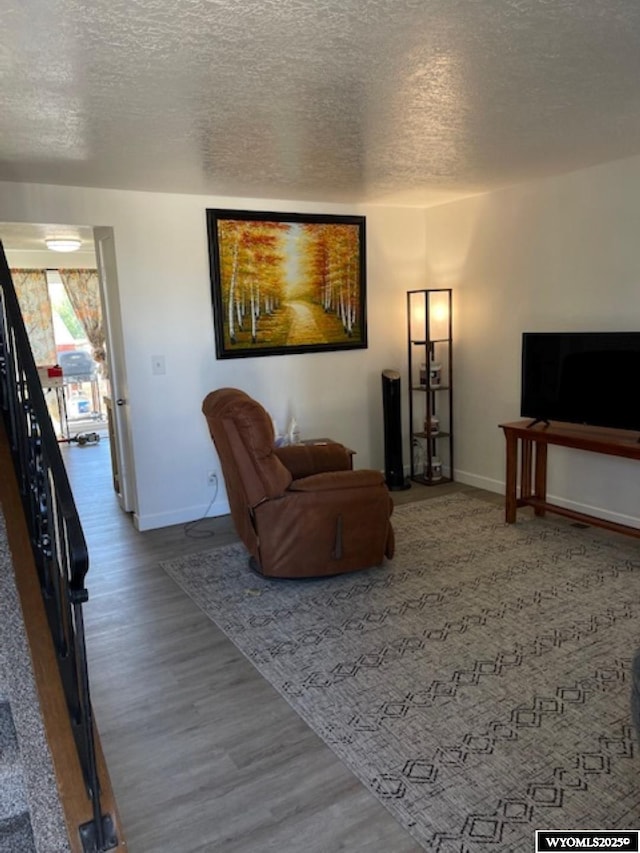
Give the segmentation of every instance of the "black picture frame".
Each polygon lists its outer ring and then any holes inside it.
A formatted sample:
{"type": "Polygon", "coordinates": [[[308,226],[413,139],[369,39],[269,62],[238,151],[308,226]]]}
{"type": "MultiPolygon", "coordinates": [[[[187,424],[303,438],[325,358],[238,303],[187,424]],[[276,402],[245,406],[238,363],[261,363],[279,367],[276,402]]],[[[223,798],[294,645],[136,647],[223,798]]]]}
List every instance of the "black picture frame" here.
{"type": "Polygon", "coordinates": [[[367,348],[366,299],[366,221],[364,216],[246,211],[217,209],[206,209],[212,299],[217,359],[221,359],[367,348]]]}

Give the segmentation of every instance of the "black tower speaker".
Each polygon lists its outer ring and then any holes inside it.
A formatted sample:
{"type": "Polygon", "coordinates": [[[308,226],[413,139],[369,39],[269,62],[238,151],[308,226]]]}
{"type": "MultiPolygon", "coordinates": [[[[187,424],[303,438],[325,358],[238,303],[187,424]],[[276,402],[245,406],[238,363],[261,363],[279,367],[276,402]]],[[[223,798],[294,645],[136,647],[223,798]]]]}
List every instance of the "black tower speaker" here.
{"type": "Polygon", "coordinates": [[[404,476],[402,445],[401,410],[401,388],[400,373],[392,368],[382,371],[382,385],[384,428],[385,478],[389,490],[404,490],[410,487],[409,479],[404,476]]]}

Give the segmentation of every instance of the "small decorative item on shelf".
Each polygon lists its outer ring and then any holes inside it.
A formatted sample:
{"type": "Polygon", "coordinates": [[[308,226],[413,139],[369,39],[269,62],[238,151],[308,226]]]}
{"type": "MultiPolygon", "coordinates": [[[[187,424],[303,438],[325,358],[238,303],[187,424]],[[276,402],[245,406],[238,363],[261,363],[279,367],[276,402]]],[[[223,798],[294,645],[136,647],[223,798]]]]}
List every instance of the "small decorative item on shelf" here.
{"type": "Polygon", "coordinates": [[[300,433],[297,421],[294,416],[292,417],[288,428],[287,436],[289,445],[295,445],[300,444],[300,433]]]}
{"type": "Polygon", "coordinates": [[[431,363],[429,369],[429,384],[431,389],[440,388],[441,378],[442,365],[437,363],[431,363]]]}
{"type": "Polygon", "coordinates": [[[419,378],[420,386],[426,387],[427,381],[427,368],[426,363],[421,363],[419,370],[419,378]]]}
{"type": "Polygon", "coordinates": [[[274,434],[274,447],[282,447],[288,445],[288,436],[280,432],[276,420],[270,415],[272,422],[274,434]]]}
{"type": "Polygon", "coordinates": [[[426,479],[430,482],[436,482],[442,479],[442,461],[437,457],[432,457],[430,470],[427,462],[425,466],[424,472],[426,479]]]}
{"type": "Polygon", "coordinates": [[[439,428],[440,422],[438,416],[432,415],[430,419],[425,419],[424,426],[424,431],[429,435],[434,436],[439,433],[439,428]]]}

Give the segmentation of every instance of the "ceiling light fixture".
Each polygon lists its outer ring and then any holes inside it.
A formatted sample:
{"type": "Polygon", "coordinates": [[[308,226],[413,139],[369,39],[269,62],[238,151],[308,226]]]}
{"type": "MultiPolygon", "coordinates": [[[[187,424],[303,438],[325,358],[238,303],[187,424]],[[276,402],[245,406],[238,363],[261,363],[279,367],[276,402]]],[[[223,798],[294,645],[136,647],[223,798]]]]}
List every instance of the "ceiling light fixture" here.
{"type": "Polygon", "coordinates": [[[45,241],[46,245],[49,250],[60,252],[70,252],[77,251],[83,242],[78,238],[47,238],[45,241]]]}

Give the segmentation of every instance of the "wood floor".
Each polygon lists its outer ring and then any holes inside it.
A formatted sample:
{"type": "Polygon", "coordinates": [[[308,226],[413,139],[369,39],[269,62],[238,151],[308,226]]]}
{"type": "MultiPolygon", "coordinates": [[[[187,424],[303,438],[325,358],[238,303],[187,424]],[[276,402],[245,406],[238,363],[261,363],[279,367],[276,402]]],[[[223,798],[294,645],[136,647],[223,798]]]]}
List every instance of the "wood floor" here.
{"type": "MultiPolygon", "coordinates": [[[[139,534],[119,508],[112,487],[107,441],[94,445],[66,445],[63,453],[88,542],[91,563],[86,623],[93,705],[131,853],[194,853],[200,851],[227,853],[334,853],[416,853],[422,849],[213,624],[158,566],[160,560],[225,544],[236,539],[229,517],[208,519],[186,533],[183,525],[139,534]]],[[[452,484],[432,489],[418,486],[393,495],[399,503],[439,495],[445,490],[472,490],[452,484]]]]}

